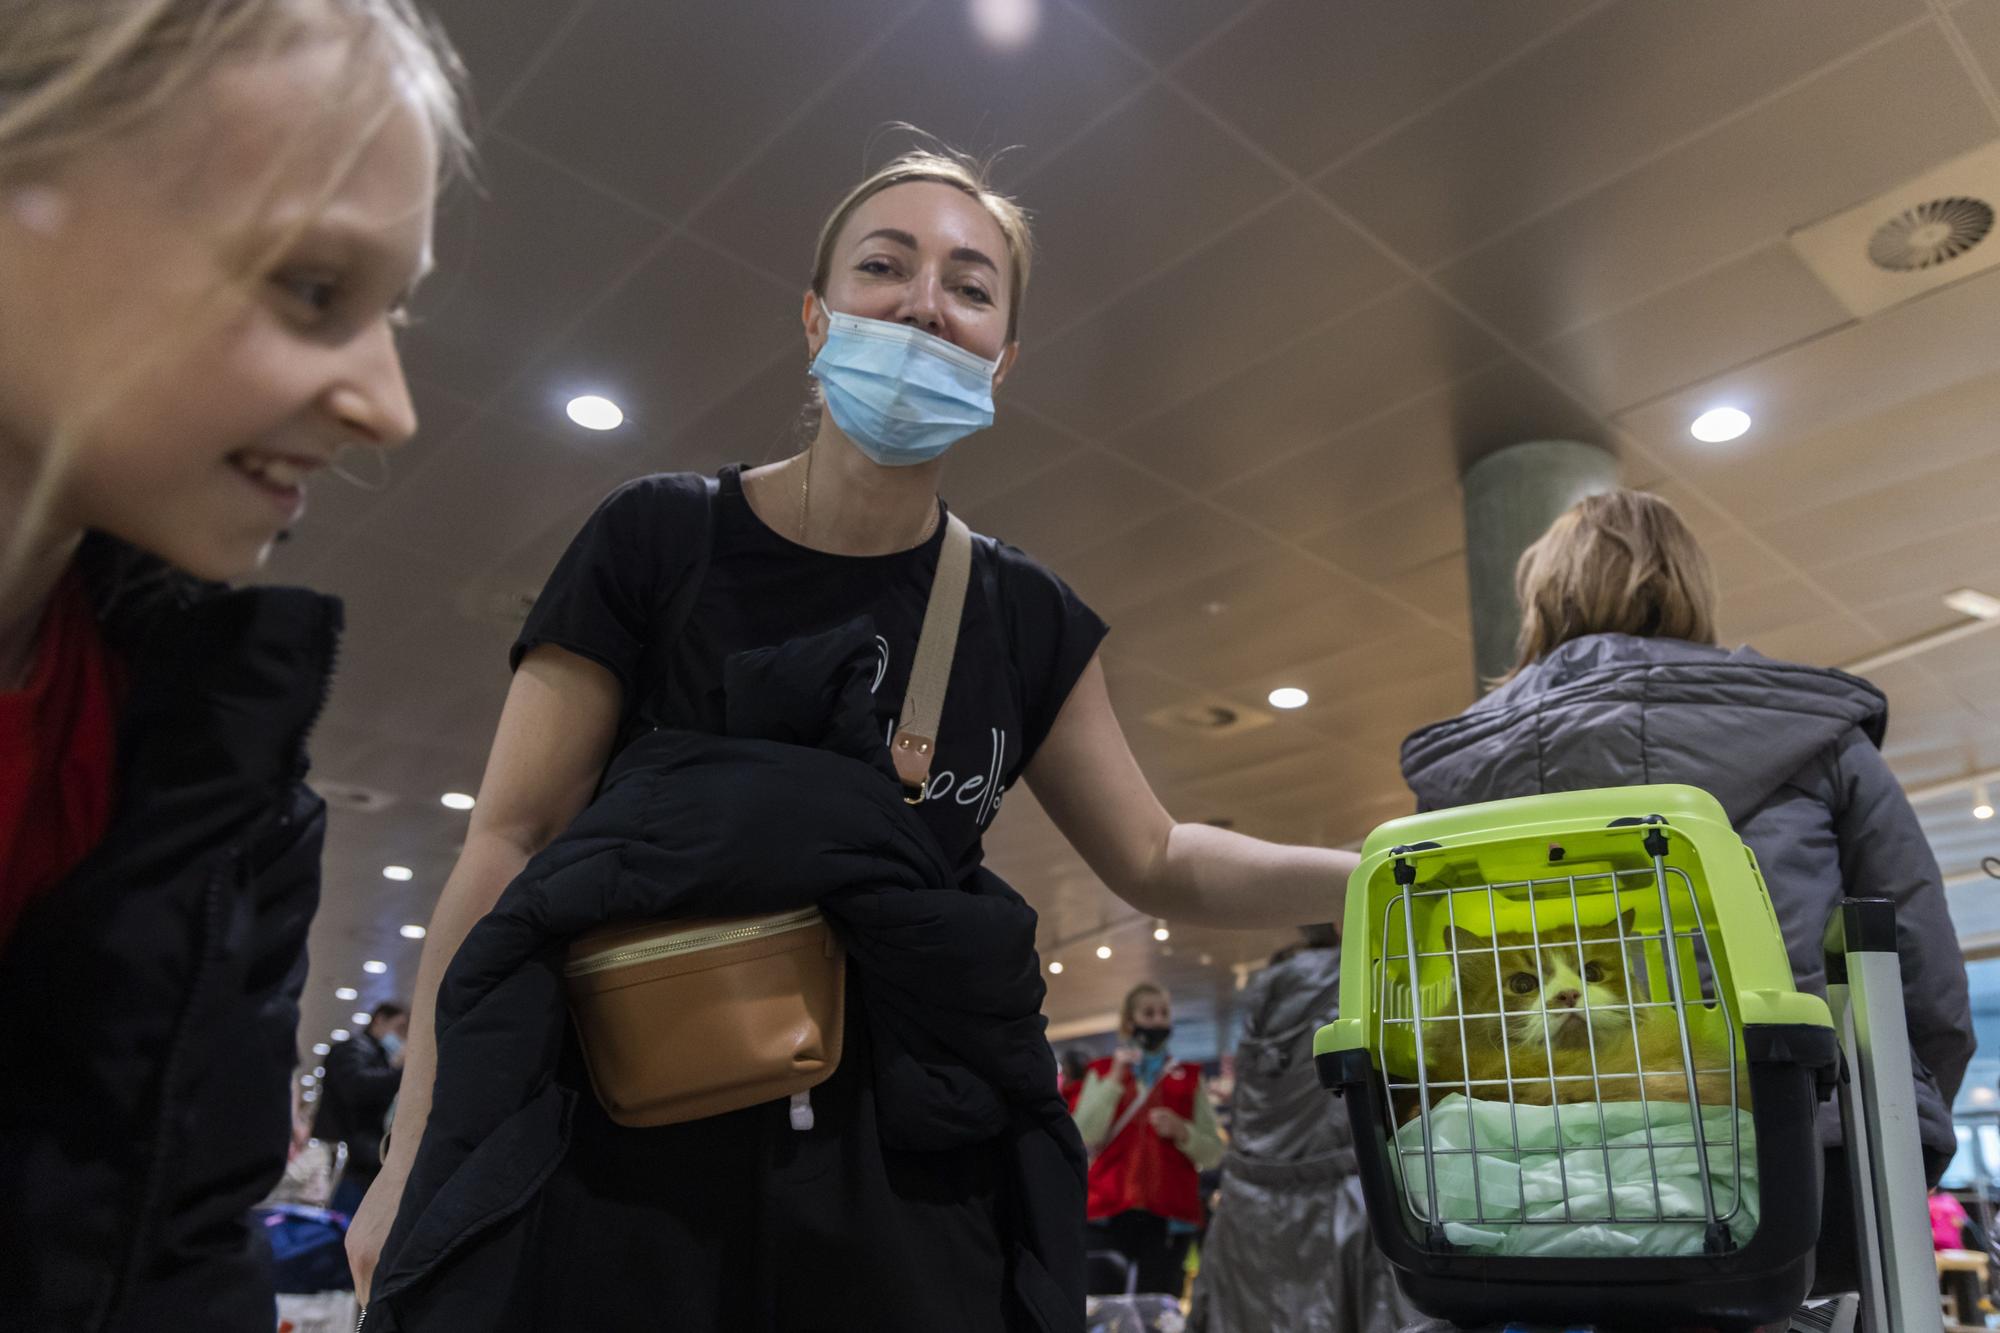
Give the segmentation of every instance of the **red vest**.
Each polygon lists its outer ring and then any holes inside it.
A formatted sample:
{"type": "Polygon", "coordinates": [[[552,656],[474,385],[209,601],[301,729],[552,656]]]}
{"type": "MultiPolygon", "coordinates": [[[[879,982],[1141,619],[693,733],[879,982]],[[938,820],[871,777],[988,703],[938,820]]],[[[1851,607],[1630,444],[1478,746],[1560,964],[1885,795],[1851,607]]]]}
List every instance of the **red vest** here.
{"type": "MultiPolygon", "coordinates": [[[[1132,1105],[1139,1088],[1129,1068],[1122,1076],[1124,1084],[1112,1124],[1124,1124],[1094,1157],[1089,1171],[1087,1216],[1092,1221],[1107,1219],[1131,1209],[1199,1225],[1203,1218],[1196,1168],[1172,1139],[1160,1136],[1149,1122],[1149,1111],[1160,1106],[1192,1122],[1201,1079],[1198,1068],[1171,1063],[1135,1110],[1132,1105]]],[[[1095,1060],[1089,1071],[1101,1078],[1110,1078],[1111,1059],[1095,1060]]]]}

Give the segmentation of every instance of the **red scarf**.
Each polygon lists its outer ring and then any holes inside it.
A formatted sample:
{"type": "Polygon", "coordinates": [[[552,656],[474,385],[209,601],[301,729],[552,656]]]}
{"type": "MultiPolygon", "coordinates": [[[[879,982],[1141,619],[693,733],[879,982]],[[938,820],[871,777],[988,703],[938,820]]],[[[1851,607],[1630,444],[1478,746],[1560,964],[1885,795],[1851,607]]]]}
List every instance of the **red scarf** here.
{"type": "Polygon", "coordinates": [[[80,575],[73,569],[63,577],[44,615],[29,676],[22,689],[0,692],[0,949],[4,949],[23,910],[32,900],[58,885],[100,841],[109,827],[115,794],[116,726],[121,693],[119,673],[96,620],[80,575]]]}

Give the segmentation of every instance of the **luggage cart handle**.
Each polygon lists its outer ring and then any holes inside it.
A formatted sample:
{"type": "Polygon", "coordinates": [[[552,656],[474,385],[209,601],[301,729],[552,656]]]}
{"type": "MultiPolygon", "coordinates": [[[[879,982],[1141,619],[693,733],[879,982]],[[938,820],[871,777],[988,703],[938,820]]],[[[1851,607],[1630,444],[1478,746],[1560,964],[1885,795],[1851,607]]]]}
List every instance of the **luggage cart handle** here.
{"type": "Polygon", "coordinates": [[[1838,1090],[1861,1260],[1861,1316],[1867,1333],[1914,1333],[1942,1329],[1930,1235],[1893,902],[1877,898],[1847,898],[1835,910],[1823,936],[1829,1002],[1847,1073],[1838,1090]]]}

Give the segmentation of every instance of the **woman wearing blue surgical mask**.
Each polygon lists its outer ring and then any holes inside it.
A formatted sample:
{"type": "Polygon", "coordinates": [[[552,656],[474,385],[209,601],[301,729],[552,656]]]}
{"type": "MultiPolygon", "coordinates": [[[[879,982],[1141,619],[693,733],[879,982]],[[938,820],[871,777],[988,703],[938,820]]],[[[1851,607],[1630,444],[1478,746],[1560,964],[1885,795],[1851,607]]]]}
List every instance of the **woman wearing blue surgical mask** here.
{"type": "MultiPolygon", "coordinates": [[[[587,523],[549,581],[514,649],[515,673],[462,855],[430,923],[416,991],[397,1134],[348,1240],[363,1296],[402,1205],[418,1220],[397,1227],[384,1273],[388,1328],[429,1327],[403,1309],[465,1310],[480,1283],[518,1328],[627,1327],[649,1313],[682,1330],[1082,1328],[1083,1148],[1046,1075],[1052,1057],[1037,1034],[1026,1086],[999,1088],[1012,1129],[983,1129],[986,1075],[942,1089],[967,1109],[929,1144],[889,1143],[878,1130],[896,1111],[869,1054],[884,1051],[873,1002],[848,1004],[846,1051],[803,1129],[782,1102],[642,1131],[612,1125],[568,1056],[552,1076],[575,1087],[561,1160],[532,1196],[482,1220],[484,1237],[447,1235],[445,1197],[486,1187],[454,1178],[442,1194],[417,1163],[427,1126],[444,1143],[477,1141],[448,1089],[433,1107],[436,990],[452,954],[513,878],[589,804],[609,759],[655,727],[730,737],[748,656],[863,625],[873,733],[886,748],[896,726],[946,529],[940,485],[951,446],[987,425],[1013,363],[1032,249],[1025,213],[958,158],[920,152],[900,158],[853,189],[825,223],[802,311],[802,358],[818,390],[810,443],[794,457],[766,466],[645,477],[619,488],[587,523]],[[408,1275],[415,1248],[435,1257],[421,1278],[408,1275]]],[[[910,813],[966,889],[981,872],[981,838],[1020,779],[1111,890],[1150,916],[1245,929],[1338,918],[1355,856],[1334,850],[1280,846],[1169,816],[1138,769],[1112,710],[1097,652],[1107,627],[1055,574],[1004,542],[978,536],[928,785],[910,813]]],[[[1001,982],[1039,995],[1031,926],[993,933],[992,977],[952,977],[954,990],[1001,982]]]]}

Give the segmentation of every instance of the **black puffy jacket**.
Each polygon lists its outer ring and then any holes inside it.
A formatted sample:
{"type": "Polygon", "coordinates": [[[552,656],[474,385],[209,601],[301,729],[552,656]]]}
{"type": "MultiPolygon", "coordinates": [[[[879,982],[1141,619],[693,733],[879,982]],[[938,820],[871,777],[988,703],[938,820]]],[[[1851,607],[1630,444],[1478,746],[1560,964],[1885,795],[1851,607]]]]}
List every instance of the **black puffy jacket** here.
{"type": "Polygon", "coordinates": [[[132,684],[119,720],[118,801],[108,836],[66,881],[29,908],[0,961],[0,1329],[55,1333],[267,1332],[276,1325],[267,1248],[245,1216],[282,1173],[290,1134],[289,1089],[309,926],[317,904],[325,806],[305,785],[305,739],[323,704],[341,623],[339,602],[304,590],[202,586],[97,538],[81,554],[108,639],[129,666],[132,684]]]}
{"type": "MultiPolygon", "coordinates": [[[[586,1249],[616,1252],[620,1233],[659,1230],[645,1215],[679,1208],[671,1169],[659,1189],[629,1177],[613,1190],[594,1182],[585,1215],[544,1227],[534,1204],[568,1162],[579,1087],[563,1063],[567,1019],[560,966],[566,941],[600,924],[655,918],[759,914],[818,902],[845,938],[855,977],[847,1050],[861,1049],[882,1147],[921,1155],[990,1144],[1005,1180],[999,1234],[1008,1280],[989,1300],[1009,1308],[1009,1327],[1083,1333],[1083,1145],[1060,1098],[1040,1008],[1045,992],[1033,947],[1036,913],[984,866],[957,876],[929,831],[905,803],[869,706],[875,625],[864,619],[823,635],[734,656],[727,671],[729,736],[659,729],[633,743],[614,763],[596,800],[522,872],[465,939],[439,987],[434,1105],[365,1312],[367,1333],[580,1327],[541,1320],[521,1305],[586,1249]]],[[[861,1275],[847,1273],[846,1289],[821,1292],[819,1329],[910,1328],[903,1314],[854,1305],[861,1275]]],[[[631,1271],[622,1281],[620,1320],[592,1327],[711,1327],[646,1301],[659,1273],[631,1271]]],[[[702,1218],[700,1232],[722,1252],[773,1243],[737,1215],[702,1218]]],[[[741,1200],[745,1217],[768,1191],[779,1214],[796,1179],[771,1172],[741,1200]]],[[[864,1253],[885,1222],[861,1207],[841,1219],[864,1253]]],[[[962,1272],[897,1272],[894,1283],[965,1285],[962,1272]]],[[[725,1333],[782,1325],[746,1314],[725,1333]]]]}

